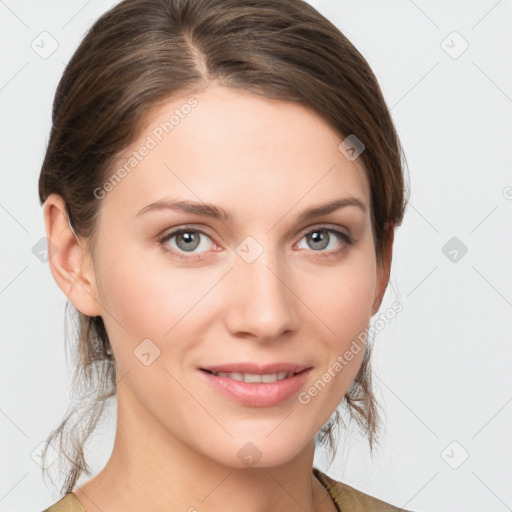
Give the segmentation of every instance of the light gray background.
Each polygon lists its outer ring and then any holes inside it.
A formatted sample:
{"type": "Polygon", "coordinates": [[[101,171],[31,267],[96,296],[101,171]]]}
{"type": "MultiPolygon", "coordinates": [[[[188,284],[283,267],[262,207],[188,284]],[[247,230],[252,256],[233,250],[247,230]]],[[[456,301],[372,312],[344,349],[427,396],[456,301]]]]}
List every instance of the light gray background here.
{"type": "MultiPolygon", "coordinates": [[[[333,477],[399,506],[418,511],[512,511],[511,382],[512,243],[512,155],[512,1],[315,0],[311,3],[338,26],[368,60],[380,83],[404,147],[410,171],[411,199],[403,226],[397,230],[392,275],[382,312],[396,299],[403,303],[403,311],[377,336],[374,363],[376,393],[386,411],[381,450],[371,459],[365,441],[355,431],[341,437],[338,459],[327,469],[320,451],[316,463],[333,477]],[[442,253],[442,247],[454,236],[469,249],[464,256],[456,246],[442,253]]],[[[37,181],[49,132],[52,97],[65,65],[88,27],[115,2],[103,0],[0,0],[0,168],[1,172],[0,205],[1,243],[0,288],[1,327],[0,388],[0,511],[37,512],[61,497],[45,485],[33,455],[68,407],[71,370],[65,360],[63,323],[65,298],[47,268],[31,251],[44,234],[42,213],[37,194],[37,181]],[[39,55],[52,49],[52,37],[59,45],[52,55],[39,55]]],[[[111,452],[115,422],[115,409],[88,446],[94,471],[101,469],[111,452]]]]}

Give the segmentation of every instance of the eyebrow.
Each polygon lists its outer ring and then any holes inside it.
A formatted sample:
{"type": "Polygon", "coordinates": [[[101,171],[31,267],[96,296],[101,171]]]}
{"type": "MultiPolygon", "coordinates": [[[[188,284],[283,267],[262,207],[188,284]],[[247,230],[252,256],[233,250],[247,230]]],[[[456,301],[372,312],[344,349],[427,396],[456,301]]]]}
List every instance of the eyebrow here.
{"type": "MultiPolygon", "coordinates": [[[[228,222],[232,220],[232,213],[212,204],[190,201],[158,200],[144,207],[137,212],[136,216],[139,216],[149,211],[162,210],[168,209],[192,214],[201,215],[228,222]]],[[[328,214],[345,207],[352,206],[359,208],[366,213],[367,208],[364,202],[354,196],[335,200],[326,204],[310,208],[305,211],[299,216],[298,221],[301,222],[319,216],[328,214]]]]}

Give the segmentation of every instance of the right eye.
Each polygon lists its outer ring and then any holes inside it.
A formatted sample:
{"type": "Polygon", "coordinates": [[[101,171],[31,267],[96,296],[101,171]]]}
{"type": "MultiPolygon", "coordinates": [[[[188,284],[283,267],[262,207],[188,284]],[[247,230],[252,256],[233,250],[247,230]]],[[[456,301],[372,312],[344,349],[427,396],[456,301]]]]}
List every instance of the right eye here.
{"type": "Polygon", "coordinates": [[[214,244],[210,237],[202,231],[194,228],[186,227],[184,228],[180,228],[164,235],[159,239],[159,243],[164,251],[170,252],[184,260],[195,259],[200,259],[199,254],[195,257],[191,257],[187,254],[197,254],[192,251],[195,251],[198,247],[203,250],[198,253],[206,252],[209,244],[201,239],[207,238],[213,246],[214,244]]]}

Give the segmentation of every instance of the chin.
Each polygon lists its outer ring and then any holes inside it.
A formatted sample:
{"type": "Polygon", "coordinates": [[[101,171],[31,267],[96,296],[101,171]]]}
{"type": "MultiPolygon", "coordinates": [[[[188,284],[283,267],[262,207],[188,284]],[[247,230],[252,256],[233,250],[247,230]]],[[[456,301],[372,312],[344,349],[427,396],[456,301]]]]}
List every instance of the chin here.
{"type": "Polygon", "coordinates": [[[270,430],[263,435],[261,431],[256,435],[246,435],[240,434],[222,443],[213,443],[208,445],[206,454],[219,463],[235,469],[246,468],[268,468],[286,465],[292,461],[306,450],[314,448],[314,433],[309,437],[305,436],[303,427],[300,434],[284,429],[279,433],[279,427],[269,435],[270,430]],[[215,453],[211,453],[212,444],[216,447],[215,453]]]}

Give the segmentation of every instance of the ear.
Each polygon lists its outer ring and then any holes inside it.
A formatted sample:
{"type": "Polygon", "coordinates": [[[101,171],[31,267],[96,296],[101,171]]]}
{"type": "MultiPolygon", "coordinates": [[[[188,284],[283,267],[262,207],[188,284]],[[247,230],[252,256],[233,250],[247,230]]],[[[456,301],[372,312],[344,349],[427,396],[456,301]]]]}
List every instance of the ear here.
{"type": "Polygon", "coordinates": [[[76,237],[70,226],[65,203],[62,197],[56,194],[50,194],[44,204],[44,218],[46,234],[48,240],[49,262],[51,272],[57,284],[77,310],[88,316],[100,316],[101,308],[97,298],[93,263],[84,240],[76,237]]]}
{"type": "Polygon", "coordinates": [[[380,308],[389,280],[392,257],[392,251],[394,239],[394,225],[390,224],[388,228],[388,241],[383,254],[382,260],[377,266],[377,282],[372,310],[372,316],[375,315],[380,308]]]}

